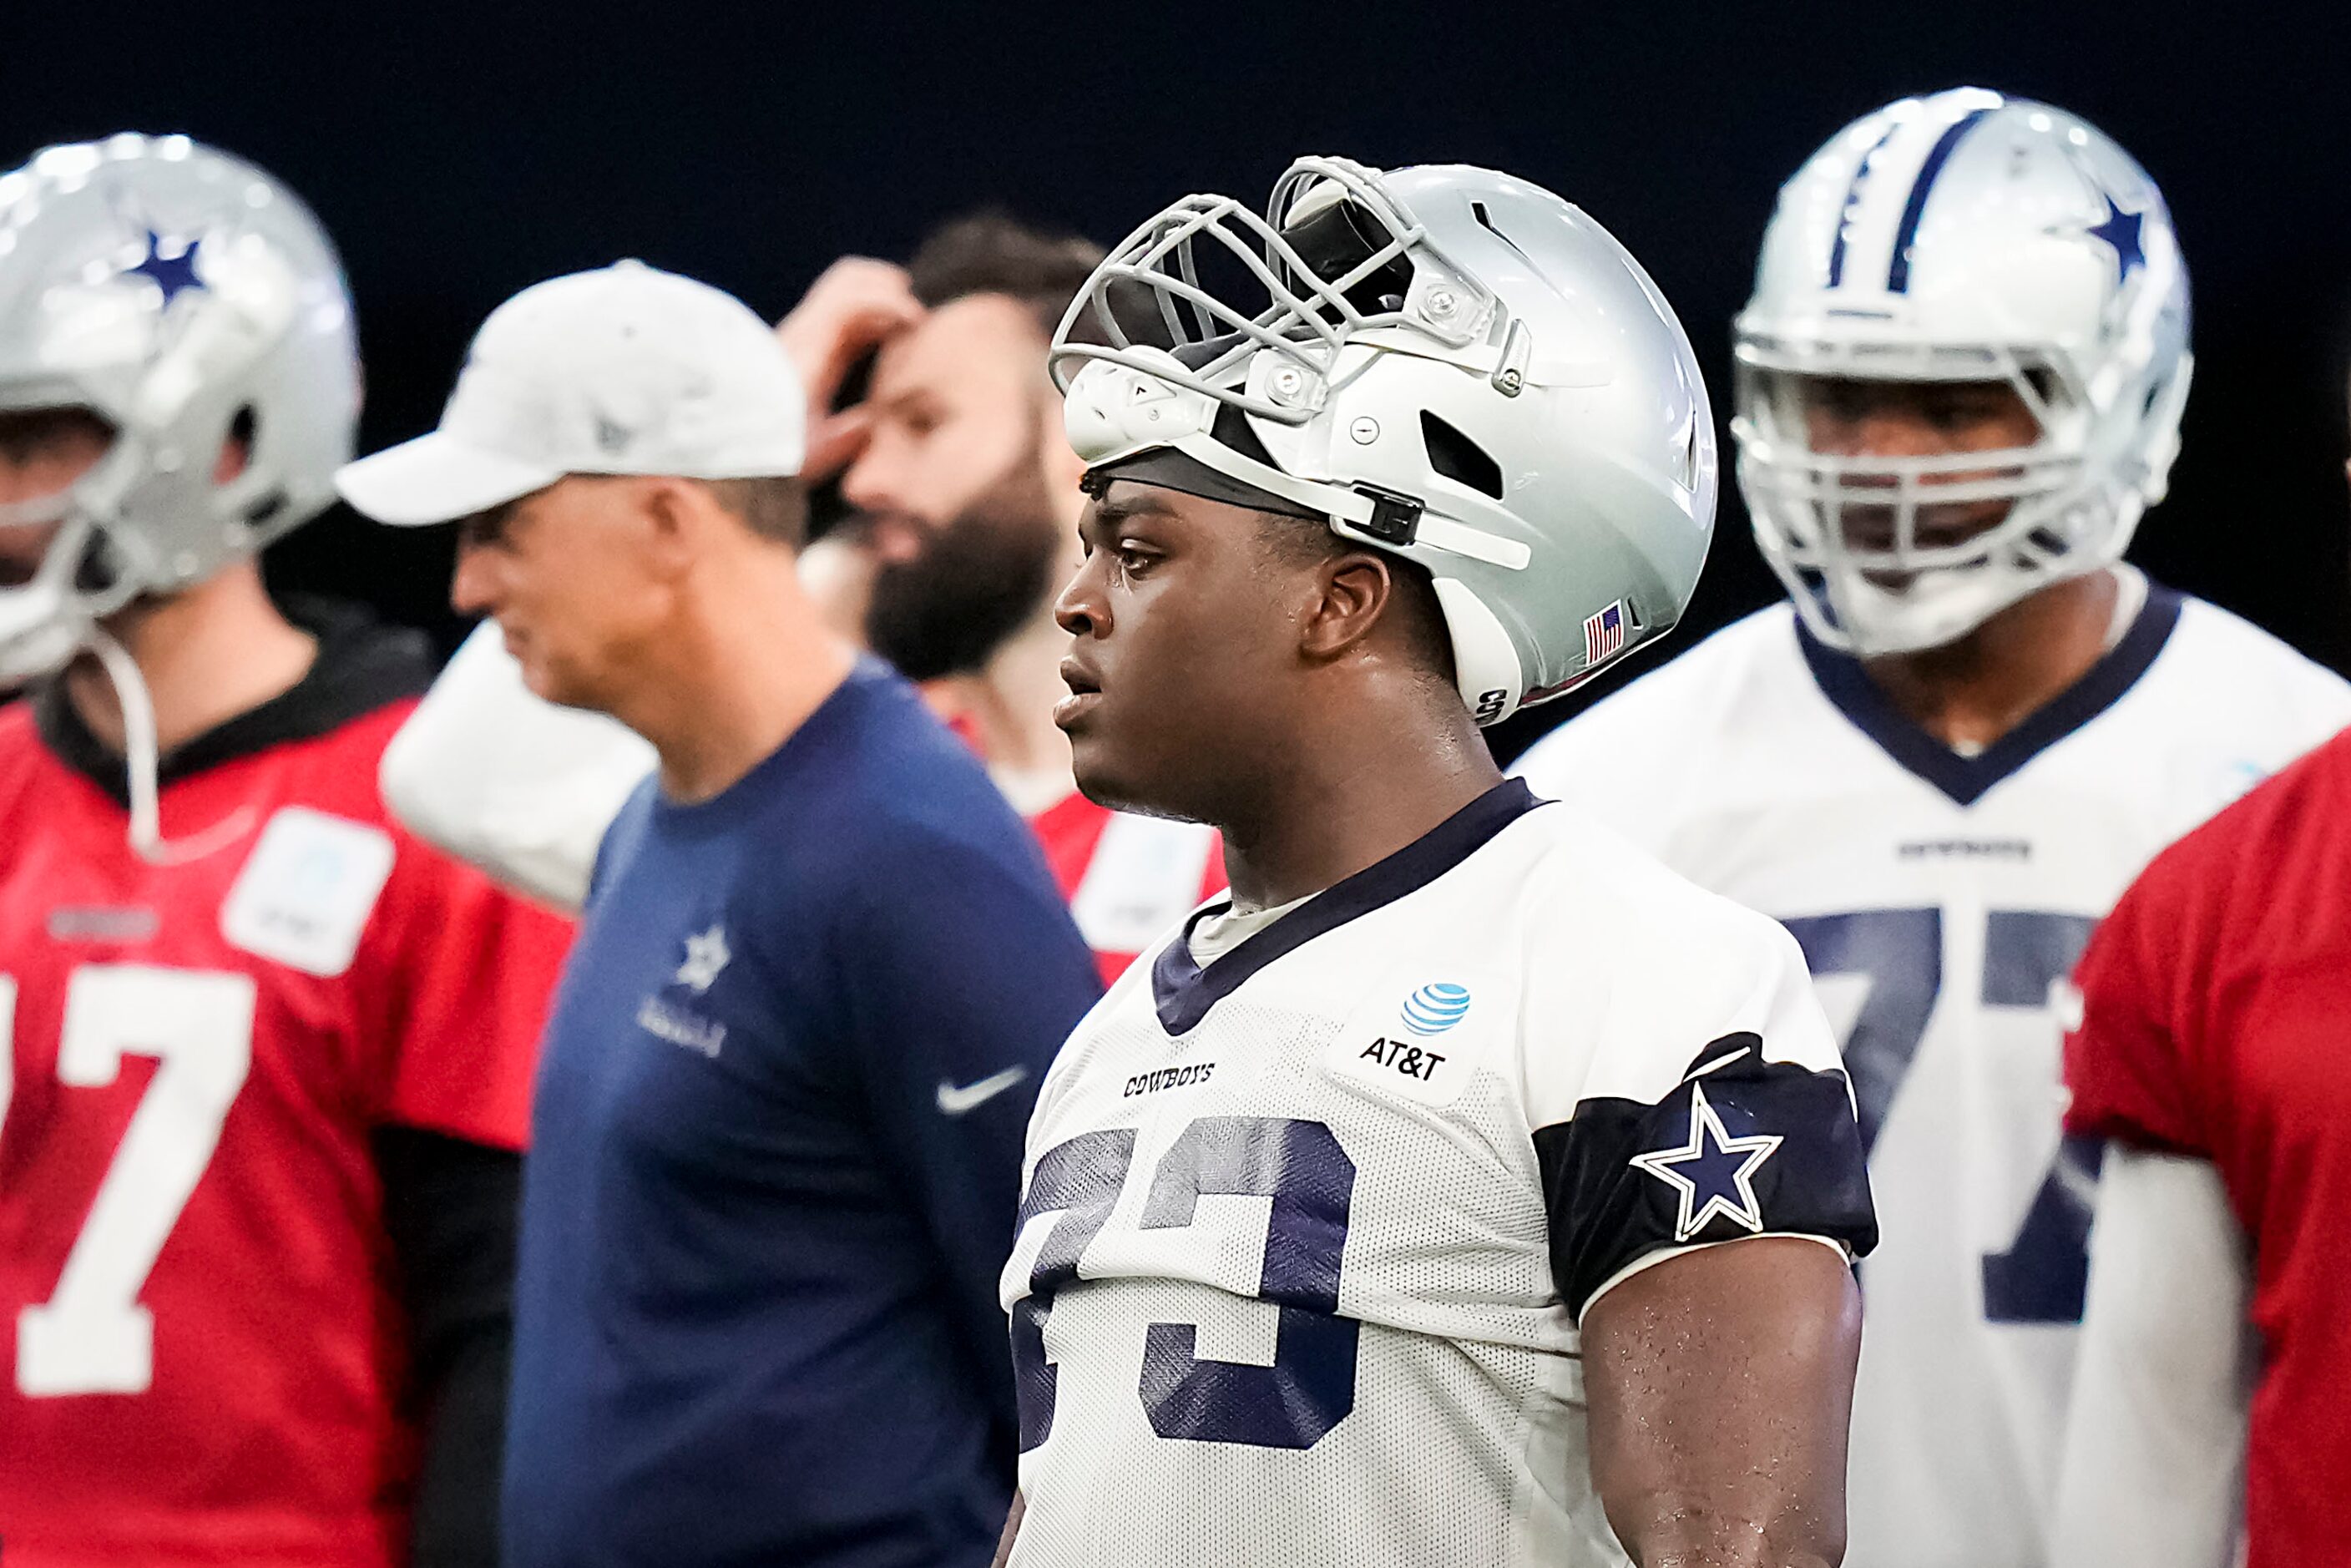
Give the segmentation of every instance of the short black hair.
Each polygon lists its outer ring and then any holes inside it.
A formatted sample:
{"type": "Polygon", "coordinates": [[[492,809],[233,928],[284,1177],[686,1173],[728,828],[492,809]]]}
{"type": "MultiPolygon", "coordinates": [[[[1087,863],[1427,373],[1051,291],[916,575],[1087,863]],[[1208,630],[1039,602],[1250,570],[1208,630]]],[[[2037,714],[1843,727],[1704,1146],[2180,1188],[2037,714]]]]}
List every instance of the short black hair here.
{"type": "Polygon", "coordinates": [[[1390,614],[1398,617],[1416,664],[1429,676],[1431,685],[1440,685],[1448,692],[1455,690],[1456,670],[1451,637],[1429,571],[1418,563],[1336,534],[1325,519],[1311,519],[1260,509],[1256,513],[1260,541],[1282,564],[1302,568],[1314,567],[1343,555],[1361,551],[1377,554],[1384,561],[1394,584],[1390,614]]]}
{"type": "Polygon", "coordinates": [[[807,489],[800,480],[790,476],[700,480],[724,508],[737,517],[758,537],[799,549],[805,542],[809,511],[807,489]]]}
{"type": "Polygon", "coordinates": [[[952,219],[929,233],[907,264],[911,290],[925,308],[934,308],[963,298],[990,294],[1008,297],[1029,313],[1041,333],[1049,338],[1104,255],[1100,246],[1079,235],[1025,224],[1001,209],[987,209],[952,219]]]}

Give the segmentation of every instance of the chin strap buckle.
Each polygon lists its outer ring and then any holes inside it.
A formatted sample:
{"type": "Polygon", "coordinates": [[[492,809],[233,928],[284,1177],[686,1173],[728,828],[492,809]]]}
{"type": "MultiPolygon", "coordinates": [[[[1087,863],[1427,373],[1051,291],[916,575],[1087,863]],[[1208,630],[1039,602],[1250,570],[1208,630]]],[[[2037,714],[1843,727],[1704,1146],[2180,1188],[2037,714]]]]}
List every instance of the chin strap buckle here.
{"type": "Polygon", "coordinates": [[[1361,483],[1353,486],[1353,492],[1371,502],[1371,517],[1353,525],[1354,530],[1388,547],[1406,547],[1416,542],[1425,505],[1420,499],[1373,485],[1361,483]]]}

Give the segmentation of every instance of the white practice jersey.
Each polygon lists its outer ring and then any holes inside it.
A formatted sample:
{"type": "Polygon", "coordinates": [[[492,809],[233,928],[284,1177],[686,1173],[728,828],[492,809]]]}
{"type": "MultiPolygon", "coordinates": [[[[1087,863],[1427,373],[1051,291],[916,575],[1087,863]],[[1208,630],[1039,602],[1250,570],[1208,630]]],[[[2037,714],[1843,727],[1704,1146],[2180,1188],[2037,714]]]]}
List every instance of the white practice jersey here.
{"type": "Polygon", "coordinates": [[[1021,1228],[1003,1280],[1019,1391],[1025,1516],[1012,1560],[1019,1567],[1481,1568],[1622,1563],[1589,1479],[1577,1324],[1584,1306],[1629,1268],[1682,1249],[1774,1232],[1865,1251],[1873,1226],[1850,1091],[1793,941],[1768,921],[1671,875],[1616,837],[1512,782],[1501,785],[1414,845],[1312,899],[1200,967],[1180,934],[1129,969],[1072,1035],[1041,1091],[1029,1132],[1021,1228]]]}
{"type": "Polygon", "coordinates": [[[1581,804],[1693,881],[1782,921],[1802,943],[1855,1086],[1884,1239],[1861,1271],[1866,1313],[1849,1490],[1850,1568],[2033,1568],[2043,1563],[2084,1287],[2096,1148],[2061,1145],[2060,1026],[2053,999],[2095,924],[2154,853],[2270,772],[2351,721],[2351,686],[2217,607],[2155,589],[2116,645],[2076,685],[1980,756],[1958,756],[1897,714],[1853,660],[1802,637],[1785,604],[1740,622],[1547,737],[1519,767],[1537,790],[1581,804]]]}

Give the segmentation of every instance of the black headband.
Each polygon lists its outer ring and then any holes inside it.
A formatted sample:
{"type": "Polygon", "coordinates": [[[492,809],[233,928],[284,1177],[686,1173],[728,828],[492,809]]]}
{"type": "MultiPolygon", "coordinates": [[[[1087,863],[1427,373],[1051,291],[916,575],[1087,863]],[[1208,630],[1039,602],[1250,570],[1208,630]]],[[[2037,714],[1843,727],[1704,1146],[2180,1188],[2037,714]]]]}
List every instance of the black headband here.
{"type": "MultiPolygon", "coordinates": [[[[1087,470],[1083,482],[1087,494],[1099,496],[1103,486],[1115,479],[1152,485],[1243,507],[1328,524],[1327,511],[1276,495],[1236,478],[1173,448],[1159,447],[1087,470]]],[[[1209,437],[1236,454],[1279,471],[1279,466],[1239,410],[1225,403],[1218,408],[1209,437]]]]}

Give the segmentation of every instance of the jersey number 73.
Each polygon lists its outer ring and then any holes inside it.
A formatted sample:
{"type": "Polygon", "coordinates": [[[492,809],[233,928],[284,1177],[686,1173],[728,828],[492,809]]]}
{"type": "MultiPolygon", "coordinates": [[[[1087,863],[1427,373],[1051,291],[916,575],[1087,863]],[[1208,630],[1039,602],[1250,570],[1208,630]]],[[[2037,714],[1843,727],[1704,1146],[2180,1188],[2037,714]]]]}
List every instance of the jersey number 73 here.
{"type": "MultiPolygon", "coordinates": [[[[1340,1271],[1357,1169],[1325,1124],[1286,1118],[1209,1115],[1187,1124],[1159,1161],[1137,1224],[1144,1229],[1189,1226],[1205,1195],[1261,1196],[1272,1198],[1257,1297],[1280,1305],[1276,1355],[1264,1366],[1203,1359],[1196,1354],[1196,1325],[1156,1322],[1148,1326],[1137,1395],[1155,1432],[1162,1437],[1293,1449],[1310,1448],[1353,1409],[1359,1323],[1338,1314],[1340,1271]]],[[[1019,1224],[1059,1210],[1031,1268],[1029,1294],[1016,1303],[1010,1322],[1023,1453],[1050,1436],[1059,1371],[1047,1358],[1042,1336],[1055,1291],[1078,1280],[1081,1256],[1108,1221],[1133,1165],[1136,1134],[1131,1127],[1088,1133],[1056,1145],[1039,1159],[1019,1211],[1019,1224]]]]}

